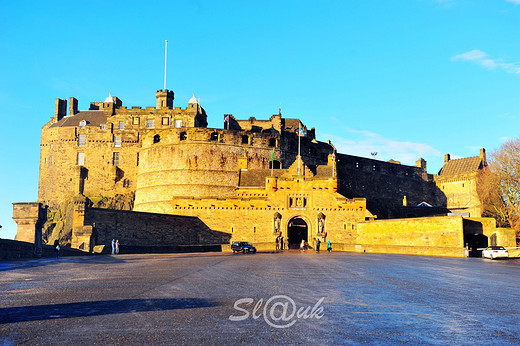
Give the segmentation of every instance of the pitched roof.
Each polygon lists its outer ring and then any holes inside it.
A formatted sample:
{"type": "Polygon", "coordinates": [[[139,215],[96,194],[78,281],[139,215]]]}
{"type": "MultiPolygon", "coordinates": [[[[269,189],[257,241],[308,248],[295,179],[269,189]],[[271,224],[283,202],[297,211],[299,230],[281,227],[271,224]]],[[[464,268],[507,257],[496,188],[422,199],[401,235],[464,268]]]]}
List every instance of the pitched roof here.
{"type": "Polygon", "coordinates": [[[439,176],[444,177],[450,177],[463,174],[467,174],[476,172],[484,166],[481,157],[477,156],[471,157],[451,160],[445,163],[439,172],[439,176]]]}
{"type": "Polygon", "coordinates": [[[67,116],[63,118],[57,122],[51,125],[50,127],[75,127],[79,126],[79,121],[86,120],[86,126],[94,126],[98,127],[101,123],[102,124],[106,123],[107,117],[104,111],[96,110],[89,110],[85,111],[81,111],[71,116],[67,116]]]}
{"type": "MultiPolygon", "coordinates": [[[[265,187],[265,178],[271,175],[271,169],[251,169],[246,171],[241,171],[239,185],[241,187],[265,187]]],[[[272,170],[276,173],[275,176],[279,175],[280,170],[272,170]]]]}

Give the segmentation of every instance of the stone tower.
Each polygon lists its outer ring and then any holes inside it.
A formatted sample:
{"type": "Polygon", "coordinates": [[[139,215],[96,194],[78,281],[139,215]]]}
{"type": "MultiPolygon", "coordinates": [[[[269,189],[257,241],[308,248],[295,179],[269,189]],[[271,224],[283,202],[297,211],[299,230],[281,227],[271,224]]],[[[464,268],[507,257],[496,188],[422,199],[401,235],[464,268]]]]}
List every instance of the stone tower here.
{"type": "Polygon", "coordinates": [[[166,89],[164,91],[159,89],[156,93],[156,97],[157,101],[156,107],[157,109],[162,108],[173,108],[174,94],[174,92],[166,89]]]}

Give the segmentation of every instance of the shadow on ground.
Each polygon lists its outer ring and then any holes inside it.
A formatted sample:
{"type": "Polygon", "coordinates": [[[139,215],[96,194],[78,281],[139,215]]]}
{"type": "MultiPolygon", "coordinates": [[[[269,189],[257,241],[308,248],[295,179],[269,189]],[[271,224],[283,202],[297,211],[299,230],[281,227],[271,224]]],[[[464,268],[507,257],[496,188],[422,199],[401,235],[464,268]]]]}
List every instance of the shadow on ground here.
{"type": "Polygon", "coordinates": [[[0,324],[64,318],[94,316],[127,313],[134,312],[157,311],[200,308],[218,306],[219,304],[208,299],[190,298],[185,298],[181,299],[130,299],[99,301],[72,303],[44,305],[38,305],[19,307],[0,308],[0,324]]]}

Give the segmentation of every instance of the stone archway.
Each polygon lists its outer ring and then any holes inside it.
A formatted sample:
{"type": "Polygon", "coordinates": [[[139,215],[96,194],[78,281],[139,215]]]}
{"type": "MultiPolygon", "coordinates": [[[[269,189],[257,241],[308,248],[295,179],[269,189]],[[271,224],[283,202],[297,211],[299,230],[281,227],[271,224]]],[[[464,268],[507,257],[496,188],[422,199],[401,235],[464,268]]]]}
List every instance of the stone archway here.
{"type": "Polygon", "coordinates": [[[298,249],[302,240],[308,241],[308,237],[309,229],[307,222],[303,218],[299,217],[295,217],[290,220],[288,224],[287,234],[288,234],[287,240],[289,249],[298,249]]]}

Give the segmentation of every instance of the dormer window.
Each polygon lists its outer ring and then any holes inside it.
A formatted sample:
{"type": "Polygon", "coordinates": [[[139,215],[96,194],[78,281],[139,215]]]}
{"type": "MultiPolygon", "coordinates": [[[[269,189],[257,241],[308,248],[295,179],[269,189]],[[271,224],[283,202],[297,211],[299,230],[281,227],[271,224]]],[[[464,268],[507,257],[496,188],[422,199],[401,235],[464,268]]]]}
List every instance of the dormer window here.
{"type": "Polygon", "coordinates": [[[82,129],[84,129],[86,126],[86,122],[85,120],[81,120],[79,123],[79,127],[82,129]]]}

